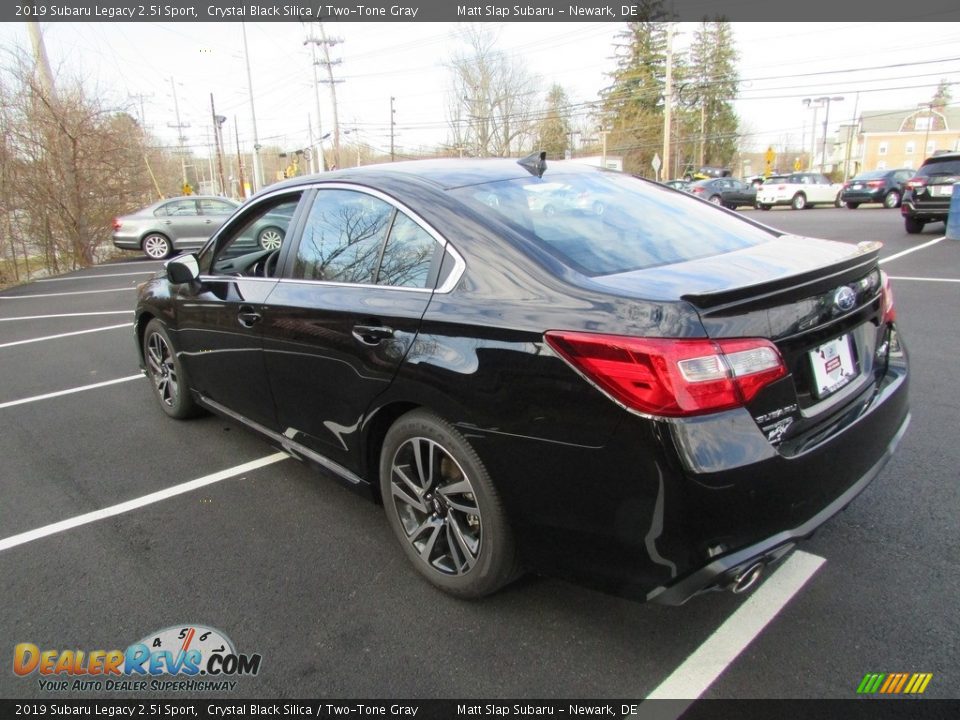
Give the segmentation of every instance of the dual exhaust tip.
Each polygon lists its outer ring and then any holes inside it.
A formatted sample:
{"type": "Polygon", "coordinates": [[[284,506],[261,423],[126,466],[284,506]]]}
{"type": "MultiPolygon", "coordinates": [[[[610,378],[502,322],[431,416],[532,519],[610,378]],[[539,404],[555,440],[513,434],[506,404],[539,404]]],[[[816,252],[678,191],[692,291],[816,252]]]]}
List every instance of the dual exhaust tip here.
{"type": "Polygon", "coordinates": [[[762,561],[758,561],[749,566],[739,574],[735,576],[729,587],[734,594],[740,594],[748,591],[758,583],[762,575],[765,566],[762,561]]]}

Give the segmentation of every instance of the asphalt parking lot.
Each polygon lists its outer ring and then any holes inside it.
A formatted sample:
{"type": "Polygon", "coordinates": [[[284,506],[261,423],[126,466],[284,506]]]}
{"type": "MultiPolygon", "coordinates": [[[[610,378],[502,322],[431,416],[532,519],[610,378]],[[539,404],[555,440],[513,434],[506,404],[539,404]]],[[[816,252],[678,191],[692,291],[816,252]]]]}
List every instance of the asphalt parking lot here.
{"type": "MultiPolygon", "coordinates": [[[[530,577],[481,602],[462,602],[440,594],[418,578],[397,547],[380,507],[323,477],[317,469],[278,455],[272,446],[231,422],[210,415],[187,423],[169,420],[156,405],[147,382],[138,373],[131,327],[135,290],[160,264],[135,258],[0,292],[0,454],[3,464],[0,504],[0,574],[4,579],[4,602],[0,603],[0,652],[9,659],[15,643],[30,642],[42,648],[121,649],[154,631],[180,624],[202,624],[225,631],[240,651],[263,655],[261,674],[241,680],[240,697],[413,698],[631,698],[688,693],[710,698],[852,698],[866,672],[934,673],[924,697],[954,698],[960,685],[960,534],[960,443],[957,439],[960,387],[955,377],[960,349],[960,242],[942,240],[943,224],[932,224],[923,235],[907,236],[897,210],[817,208],[805,211],[746,211],[747,216],[794,233],[850,241],[879,240],[893,282],[898,318],[912,361],[912,424],[896,456],[867,491],[762,583],[754,595],[708,594],[677,608],[632,603],[550,579],[530,577]],[[115,506],[156,494],[136,508],[115,506]]],[[[0,675],[0,697],[52,697],[32,678],[18,678],[7,667],[0,675]]]]}

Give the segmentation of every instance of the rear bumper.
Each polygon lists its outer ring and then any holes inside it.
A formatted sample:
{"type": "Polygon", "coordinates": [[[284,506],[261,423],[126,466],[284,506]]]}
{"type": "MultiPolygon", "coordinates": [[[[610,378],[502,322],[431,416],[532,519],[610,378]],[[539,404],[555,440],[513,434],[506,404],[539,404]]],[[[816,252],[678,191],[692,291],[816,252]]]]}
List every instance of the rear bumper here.
{"type": "Polygon", "coordinates": [[[900,210],[902,216],[930,222],[942,221],[946,221],[949,213],[949,202],[933,204],[924,203],[920,205],[911,199],[905,199],[902,204],[900,210]]]}
{"type": "Polygon", "coordinates": [[[842,191],[841,196],[841,202],[870,203],[882,203],[887,192],[885,188],[879,188],[873,191],[842,191]]]}
{"type": "Polygon", "coordinates": [[[141,243],[138,235],[128,235],[113,233],[112,236],[112,240],[115,247],[122,249],[130,249],[137,250],[141,249],[141,243]]]}
{"type": "Polygon", "coordinates": [[[876,463],[849,488],[819,512],[801,525],[779,533],[709,564],[668,587],[661,586],[649,592],[646,599],[660,604],[675,605],[682,604],[691,597],[705,591],[725,589],[744,571],[757,563],[772,564],[792,550],[798,541],[808,538],[821,526],[851,503],[881,471],[889,460],[908,428],[910,418],[908,414],[876,463]]]}

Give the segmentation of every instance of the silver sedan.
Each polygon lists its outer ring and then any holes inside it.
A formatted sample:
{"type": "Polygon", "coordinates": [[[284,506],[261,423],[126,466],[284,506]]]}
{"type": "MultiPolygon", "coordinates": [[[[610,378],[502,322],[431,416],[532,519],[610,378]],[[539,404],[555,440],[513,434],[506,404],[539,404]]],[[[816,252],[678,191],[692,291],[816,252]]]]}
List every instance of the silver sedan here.
{"type": "MultiPolygon", "coordinates": [[[[217,196],[187,196],[161,200],[134,213],[116,218],[113,222],[112,244],[121,249],[141,250],[151,259],[163,259],[178,251],[193,250],[201,247],[210,237],[240,206],[236,201],[217,196]]],[[[279,248],[284,236],[289,218],[268,216],[253,229],[256,242],[264,249],[274,249],[279,248]]]]}

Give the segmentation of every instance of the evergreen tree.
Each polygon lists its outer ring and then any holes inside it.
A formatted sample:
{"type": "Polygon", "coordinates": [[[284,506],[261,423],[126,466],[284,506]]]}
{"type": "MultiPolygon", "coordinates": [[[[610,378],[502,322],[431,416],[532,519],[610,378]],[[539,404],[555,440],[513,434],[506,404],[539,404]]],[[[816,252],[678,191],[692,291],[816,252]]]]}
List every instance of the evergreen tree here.
{"type": "Polygon", "coordinates": [[[612,84],[602,92],[602,116],[605,129],[609,130],[608,153],[623,155],[625,171],[650,174],[650,160],[662,147],[662,136],[667,34],[670,26],[665,22],[640,21],[628,23],[627,28],[617,35],[615,46],[617,66],[611,75],[612,84]]]}
{"type": "Polygon", "coordinates": [[[737,152],[739,120],[732,106],[737,94],[739,81],[736,67],[738,56],[730,23],[723,21],[703,22],[695,33],[690,52],[689,90],[697,100],[693,105],[694,115],[702,128],[697,130],[702,148],[698,154],[698,163],[710,165],[727,165],[737,152]]]}
{"type": "Polygon", "coordinates": [[[562,86],[558,84],[553,84],[547,94],[545,112],[539,123],[538,131],[540,142],[540,149],[547,152],[549,159],[564,159],[570,131],[569,110],[569,100],[562,86]]]}
{"type": "Polygon", "coordinates": [[[946,106],[950,104],[952,99],[950,88],[950,84],[947,79],[941,79],[941,80],[933,97],[931,103],[931,107],[934,109],[942,112],[946,106]]]}

